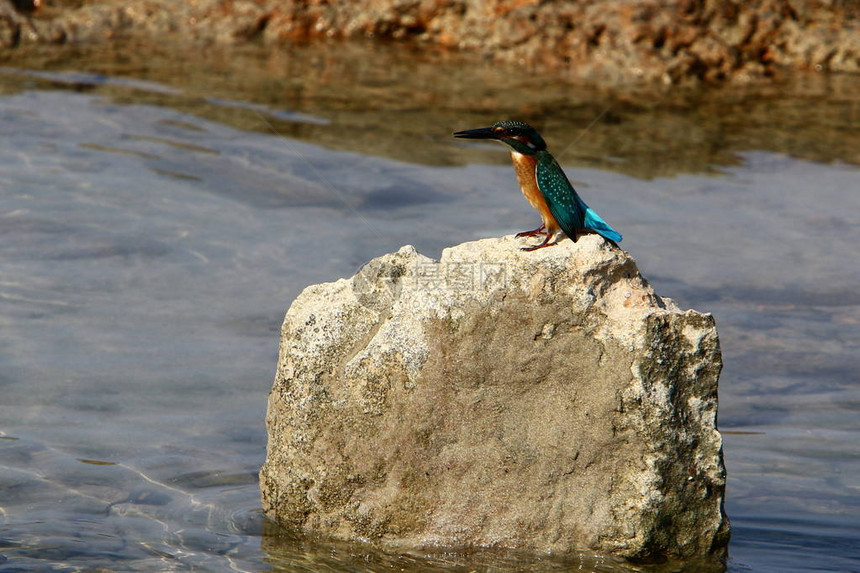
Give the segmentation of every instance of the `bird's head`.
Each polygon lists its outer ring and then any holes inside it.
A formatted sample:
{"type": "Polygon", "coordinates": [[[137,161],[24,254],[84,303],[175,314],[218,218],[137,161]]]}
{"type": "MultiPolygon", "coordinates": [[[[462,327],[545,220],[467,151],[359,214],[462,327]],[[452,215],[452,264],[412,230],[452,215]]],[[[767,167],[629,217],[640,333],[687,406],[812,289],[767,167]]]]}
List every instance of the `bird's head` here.
{"type": "Polygon", "coordinates": [[[468,139],[491,139],[500,141],[508,145],[520,154],[533,155],[539,151],[546,149],[546,144],[536,129],[525,123],[518,121],[507,120],[498,122],[490,127],[461,131],[454,133],[454,137],[468,139]]]}

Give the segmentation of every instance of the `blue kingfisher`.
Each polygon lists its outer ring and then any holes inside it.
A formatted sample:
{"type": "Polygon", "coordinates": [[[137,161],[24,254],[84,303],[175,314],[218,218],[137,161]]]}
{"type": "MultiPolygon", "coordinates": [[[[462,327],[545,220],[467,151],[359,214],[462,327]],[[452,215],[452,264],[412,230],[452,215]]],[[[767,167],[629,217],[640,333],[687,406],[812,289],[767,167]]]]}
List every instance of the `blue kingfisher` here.
{"type": "Polygon", "coordinates": [[[527,201],[540,213],[543,225],[535,230],[518,233],[516,237],[535,236],[544,236],[543,243],[522,249],[530,251],[557,244],[557,240],[550,242],[561,230],[574,242],[583,231],[594,231],[613,243],[622,242],[622,236],[610,226],[580,198],[555,158],[547,151],[545,142],[536,129],[521,121],[500,121],[489,127],[456,132],[453,137],[468,139],[492,139],[510,145],[512,159],[520,187],[527,201]]]}

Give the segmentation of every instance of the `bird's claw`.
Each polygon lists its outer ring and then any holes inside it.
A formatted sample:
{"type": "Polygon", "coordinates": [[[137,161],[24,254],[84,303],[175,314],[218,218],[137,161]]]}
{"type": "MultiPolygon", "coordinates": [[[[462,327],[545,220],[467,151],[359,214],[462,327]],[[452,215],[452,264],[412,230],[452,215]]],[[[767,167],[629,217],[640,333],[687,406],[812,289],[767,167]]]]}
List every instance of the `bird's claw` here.
{"type": "Polygon", "coordinates": [[[516,238],[528,237],[541,235],[545,235],[547,234],[543,227],[534,230],[521,232],[520,232],[515,235],[516,238]]]}
{"type": "Polygon", "coordinates": [[[545,241],[537,245],[532,246],[528,247],[521,247],[521,250],[529,252],[542,248],[556,245],[559,243],[555,242],[550,243],[545,241]]]}

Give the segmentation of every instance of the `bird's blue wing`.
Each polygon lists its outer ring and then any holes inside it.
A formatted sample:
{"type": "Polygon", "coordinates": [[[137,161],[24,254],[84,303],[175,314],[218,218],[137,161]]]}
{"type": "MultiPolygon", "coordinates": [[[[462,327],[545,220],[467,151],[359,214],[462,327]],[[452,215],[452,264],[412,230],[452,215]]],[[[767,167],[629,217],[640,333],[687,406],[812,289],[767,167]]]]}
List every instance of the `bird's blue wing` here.
{"type": "Polygon", "coordinates": [[[538,159],[536,170],[537,183],[551,213],[567,236],[576,241],[576,231],[586,229],[594,231],[606,238],[617,243],[622,241],[622,236],[610,226],[580,198],[557,162],[548,152],[543,152],[538,159]]]}
{"type": "Polygon", "coordinates": [[[570,239],[575,241],[577,237],[576,231],[584,228],[586,207],[579,197],[556,160],[547,152],[539,152],[536,170],[536,177],[537,183],[551,213],[561,228],[570,239]]]}

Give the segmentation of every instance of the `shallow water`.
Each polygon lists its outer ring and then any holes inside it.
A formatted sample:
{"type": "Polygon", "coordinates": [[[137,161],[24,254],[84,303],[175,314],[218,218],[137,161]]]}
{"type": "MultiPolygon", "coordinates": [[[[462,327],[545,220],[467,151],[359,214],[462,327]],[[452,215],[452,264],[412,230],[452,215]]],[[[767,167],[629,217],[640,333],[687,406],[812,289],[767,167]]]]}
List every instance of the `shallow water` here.
{"type": "MultiPolygon", "coordinates": [[[[629,145],[612,129],[660,132],[673,107],[643,106],[636,113],[616,102],[613,113],[588,99],[511,105],[484,85],[479,100],[433,109],[426,93],[410,104],[385,92],[391,80],[368,71],[353,82],[361,97],[341,94],[316,76],[306,81],[313,97],[301,97],[301,80],[270,68],[261,90],[277,93],[268,102],[237,89],[227,75],[192,85],[186,73],[169,80],[137,66],[112,69],[102,57],[40,64],[37,75],[10,61],[0,73],[0,436],[0,571],[132,570],[289,571],[653,570],[595,556],[560,559],[511,551],[390,555],[359,545],[291,537],[263,522],[256,475],[265,455],[264,411],[275,365],[279,324],[291,300],[307,285],[350,275],[368,259],[411,243],[431,257],[450,244],[532,228],[536,218],[517,190],[504,151],[449,139],[451,129],[481,126],[495,108],[544,121],[549,139],[584,198],[625,235],[624,244],[660,294],[716,316],[724,353],[720,414],[729,480],[727,509],[734,526],[728,571],[860,571],[860,294],[860,169],[855,165],[859,119],[842,77],[796,137],[803,143],[782,141],[804,100],[773,100],[771,126],[707,128],[700,131],[707,153],[666,152],[629,145]],[[373,132],[382,120],[363,103],[387,109],[391,144],[373,132]],[[560,117],[574,123],[577,133],[564,136],[560,117]]],[[[697,124],[695,112],[679,107],[675,121],[697,124]]]]}

